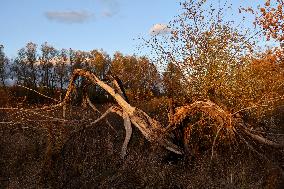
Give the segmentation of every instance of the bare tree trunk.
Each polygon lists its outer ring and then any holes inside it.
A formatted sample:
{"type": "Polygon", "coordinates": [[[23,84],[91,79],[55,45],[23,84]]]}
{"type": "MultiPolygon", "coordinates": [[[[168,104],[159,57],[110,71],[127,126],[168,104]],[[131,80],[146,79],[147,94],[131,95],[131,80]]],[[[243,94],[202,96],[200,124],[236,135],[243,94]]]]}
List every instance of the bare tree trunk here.
{"type": "Polygon", "coordinates": [[[83,77],[87,79],[92,83],[101,87],[106,91],[117,101],[118,105],[122,108],[123,112],[129,116],[130,120],[142,133],[146,138],[148,140],[152,142],[157,142],[161,145],[165,147],[165,148],[178,154],[182,154],[182,150],[176,145],[171,142],[172,140],[170,136],[164,133],[164,127],[158,122],[147,115],[146,113],[139,109],[131,106],[130,104],[126,102],[124,98],[111,87],[102,81],[91,72],[80,69],[75,69],[69,83],[69,85],[64,100],[60,103],[55,106],[62,106],[69,101],[71,93],[74,87],[74,82],[79,76],[83,77]]]}

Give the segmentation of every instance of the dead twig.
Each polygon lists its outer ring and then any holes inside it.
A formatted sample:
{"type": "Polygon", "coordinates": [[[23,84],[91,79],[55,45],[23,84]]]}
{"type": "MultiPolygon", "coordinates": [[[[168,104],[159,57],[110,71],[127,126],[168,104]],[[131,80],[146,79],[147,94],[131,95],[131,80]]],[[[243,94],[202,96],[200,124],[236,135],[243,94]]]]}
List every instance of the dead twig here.
{"type": "Polygon", "coordinates": [[[22,85],[16,85],[18,86],[26,89],[36,93],[39,94],[39,95],[52,100],[56,102],[60,102],[58,100],[43,94],[35,90],[22,85]]]}

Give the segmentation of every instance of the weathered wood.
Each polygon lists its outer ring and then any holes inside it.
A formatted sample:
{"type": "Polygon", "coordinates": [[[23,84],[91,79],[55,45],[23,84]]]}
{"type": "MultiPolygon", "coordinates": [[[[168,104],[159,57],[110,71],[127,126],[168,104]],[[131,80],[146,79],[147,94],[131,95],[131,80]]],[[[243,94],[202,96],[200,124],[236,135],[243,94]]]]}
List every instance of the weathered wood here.
{"type": "Polygon", "coordinates": [[[129,117],[127,113],[123,113],[124,124],[125,128],[125,138],[122,148],[121,157],[124,158],[126,156],[127,148],[129,142],[131,138],[132,132],[131,122],[129,117]]]}
{"type": "MultiPolygon", "coordinates": [[[[161,138],[160,136],[163,134],[164,130],[163,126],[158,122],[147,115],[146,113],[139,109],[131,106],[124,98],[111,87],[107,84],[102,81],[92,73],[88,71],[81,69],[75,69],[69,83],[69,85],[65,96],[62,102],[54,106],[61,106],[66,104],[70,98],[71,93],[74,88],[74,83],[76,79],[80,76],[85,78],[89,80],[93,85],[98,85],[111,95],[122,109],[123,114],[127,114],[130,119],[131,123],[133,123],[141,132],[146,138],[148,140],[152,142],[157,142],[161,145],[165,147],[165,148],[178,154],[182,154],[182,150],[178,146],[173,143],[168,135],[165,135],[161,138]]],[[[109,111],[115,111],[110,109],[109,111]]],[[[97,122],[98,120],[94,121],[97,122]]],[[[105,112],[108,113],[110,112],[105,112]]],[[[105,115],[107,114],[102,114],[105,115]]]]}

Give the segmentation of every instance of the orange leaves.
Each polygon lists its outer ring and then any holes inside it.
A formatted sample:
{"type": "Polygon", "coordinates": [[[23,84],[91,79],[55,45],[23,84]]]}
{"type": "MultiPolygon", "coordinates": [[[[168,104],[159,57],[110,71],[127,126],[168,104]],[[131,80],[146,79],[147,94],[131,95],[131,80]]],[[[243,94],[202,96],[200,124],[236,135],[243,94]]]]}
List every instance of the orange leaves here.
{"type": "Polygon", "coordinates": [[[263,8],[260,8],[260,10],[264,15],[265,11],[265,8],[261,7],[263,8]]]}
{"type": "Polygon", "coordinates": [[[129,56],[125,56],[118,52],[114,55],[114,59],[110,69],[112,74],[113,74],[120,78],[125,85],[126,90],[129,94],[130,100],[144,100],[152,97],[155,93],[159,93],[157,88],[159,81],[160,83],[160,78],[156,68],[149,60],[149,59],[145,57],[129,56]]]}
{"type": "Polygon", "coordinates": [[[256,23],[260,26],[262,27],[263,31],[269,41],[272,38],[281,42],[284,40],[284,31],[283,33],[284,25],[284,19],[283,10],[284,6],[283,1],[279,0],[277,0],[273,1],[273,3],[269,0],[264,4],[264,6],[259,8],[261,14],[259,15],[255,14],[256,16],[256,23]]]}
{"type": "MultiPolygon", "coordinates": [[[[275,49],[271,49],[266,52],[256,55],[260,58],[253,58],[248,66],[239,73],[239,78],[240,82],[238,83],[239,89],[242,89],[242,92],[238,98],[238,104],[243,105],[244,107],[248,104],[254,104],[261,105],[270,104],[272,110],[276,105],[272,99],[279,99],[281,96],[281,89],[280,87],[284,81],[284,68],[279,61],[279,55],[277,54],[275,49]]],[[[265,108],[260,108],[255,110],[251,112],[258,116],[265,116],[265,108]]]]}
{"type": "Polygon", "coordinates": [[[279,4],[277,7],[278,11],[282,13],[283,9],[283,5],[279,4]]]}
{"type": "Polygon", "coordinates": [[[265,4],[265,6],[270,6],[270,0],[267,0],[265,4]]]}
{"type": "MultiPolygon", "coordinates": [[[[171,33],[170,41],[166,38],[157,38],[149,40],[149,43],[153,49],[156,62],[163,65],[166,70],[163,76],[164,86],[164,90],[170,95],[174,97],[179,97],[184,96],[188,99],[195,99],[210,98],[232,110],[236,110],[247,107],[251,104],[257,104],[265,92],[269,96],[277,93],[274,90],[279,83],[280,74],[276,65],[283,53],[277,53],[273,52],[261,59],[252,61],[252,57],[264,55],[256,55],[256,34],[249,38],[251,30],[244,32],[246,28],[239,28],[229,22],[224,22],[224,16],[223,9],[218,10],[222,13],[215,15],[213,11],[212,15],[208,6],[204,7],[194,4],[185,4],[183,8],[184,12],[180,15],[172,22],[171,28],[175,28],[171,33]],[[214,94],[209,91],[214,88],[214,94]]],[[[280,7],[282,11],[283,6],[278,6],[273,1],[267,1],[260,9],[260,14],[258,18],[255,22],[267,34],[267,38],[284,39],[281,23],[283,24],[282,13],[280,7]]],[[[240,8],[239,11],[249,12],[257,15],[257,12],[251,8],[240,8]]]]}

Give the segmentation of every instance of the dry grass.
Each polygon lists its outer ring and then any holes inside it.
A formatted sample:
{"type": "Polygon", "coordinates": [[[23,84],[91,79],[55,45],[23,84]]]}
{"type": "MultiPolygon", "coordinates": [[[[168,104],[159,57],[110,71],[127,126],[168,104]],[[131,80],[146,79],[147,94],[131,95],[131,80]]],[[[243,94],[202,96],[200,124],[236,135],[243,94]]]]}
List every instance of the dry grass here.
{"type": "MultiPolygon", "coordinates": [[[[241,143],[231,148],[223,148],[216,151],[213,162],[211,158],[211,151],[202,153],[190,159],[177,156],[157,145],[151,145],[135,128],[126,157],[123,161],[120,157],[121,147],[124,137],[123,121],[121,117],[111,114],[108,119],[114,130],[102,120],[93,126],[85,128],[87,121],[96,119],[99,115],[94,114],[92,110],[73,107],[72,112],[68,112],[66,119],[72,118],[72,122],[48,121],[50,122],[27,121],[27,117],[39,121],[39,117],[29,114],[25,116],[14,109],[1,119],[7,121],[11,119],[18,120],[18,124],[1,124],[0,133],[0,154],[0,184],[1,188],[275,188],[283,186],[283,176],[280,169],[275,164],[283,163],[283,152],[269,152],[271,161],[267,161],[248,149],[247,145],[241,143]],[[25,122],[19,119],[25,117],[25,122]]],[[[50,116],[58,117],[63,114],[60,110],[51,112],[50,116]]],[[[107,109],[108,105],[98,108],[103,111],[107,109]]]]}

